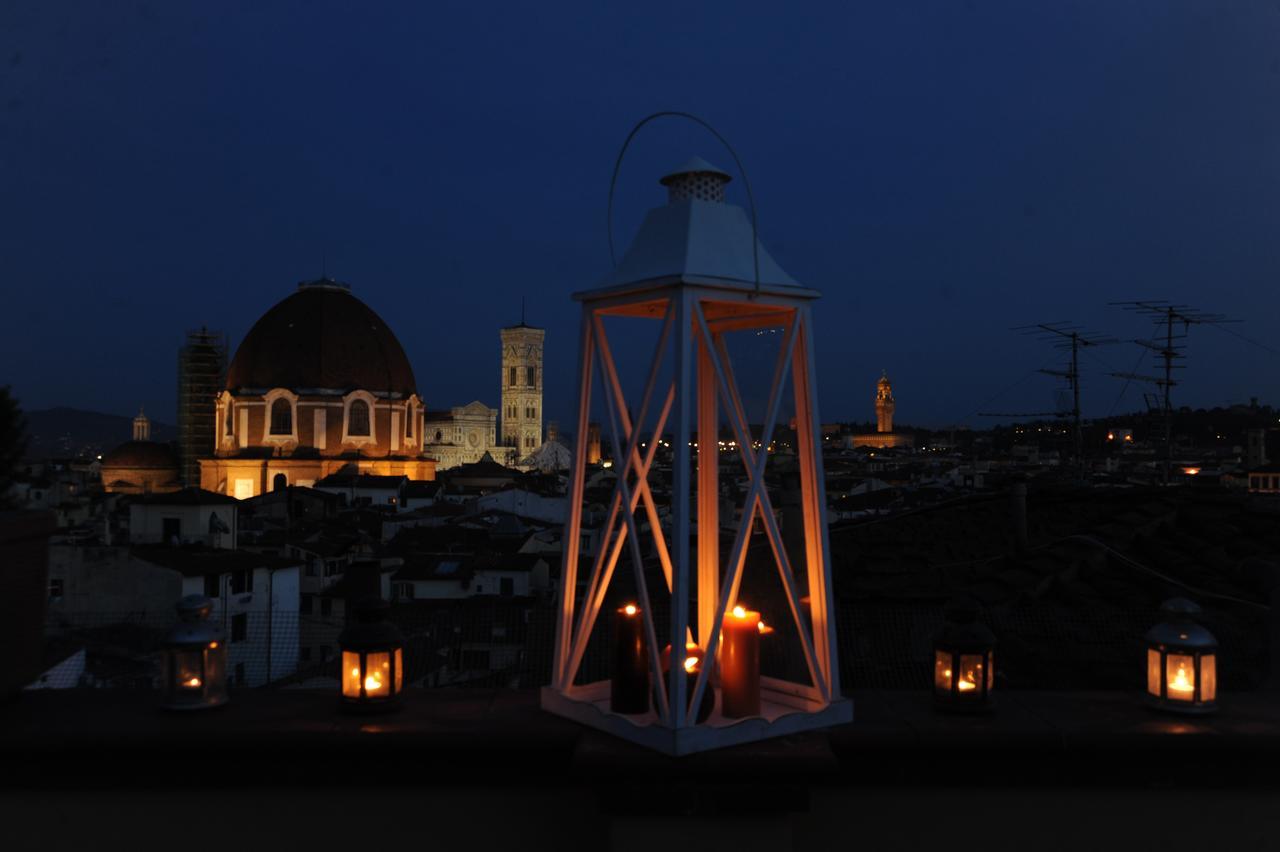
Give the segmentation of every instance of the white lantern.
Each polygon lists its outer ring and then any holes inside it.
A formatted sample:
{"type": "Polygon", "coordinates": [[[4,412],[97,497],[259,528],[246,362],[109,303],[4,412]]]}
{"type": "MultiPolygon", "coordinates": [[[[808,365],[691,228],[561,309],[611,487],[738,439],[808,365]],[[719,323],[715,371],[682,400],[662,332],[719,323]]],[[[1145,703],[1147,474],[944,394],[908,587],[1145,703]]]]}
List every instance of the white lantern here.
{"type": "Polygon", "coordinates": [[[594,378],[599,375],[617,479],[599,551],[593,558],[583,600],[577,594],[587,441],[577,440],[571,475],[569,517],[565,533],[553,682],[541,692],[544,708],[671,754],[682,754],[850,721],[853,709],[839,687],[815,372],[812,304],[820,293],[799,286],[755,240],[755,218],[723,199],[729,175],[697,158],[660,181],[669,189],[669,204],[649,211],[632,245],[600,288],[574,294],[582,305],[577,436],[588,435],[594,378]],[[654,696],[652,708],[643,714],[613,712],[610,679],[577,683],[582,661],[626,548],[629,554],[654,696]],[[753,530],[764,532],[776,563],[784,621],[788,616],[809,676],[804,683],[762,676],[744,630],[772,632],[738,595],[753,530]],[[794,565],[780,534],[764,476],[788,378],[794,395],[796,455],[802,491],[803,554],[794,565]],[[627,399],[618,366],[604,322],[617,317],[651,320],[661,326],[641,399],[627,399]],[[741,461],[747,486],[733,545],[725,561],[720,552],[719,430],[722,410],[732,434],[731,450],[741,461]],[[735,375],[725,335],[738,332],[765,334],[780,345],[768,376],[735,375]],[[659,447],[671,456],[670,533],[665,531],[649,479],[659,447]],[[739,379],[765,379],[768,399],[763,434],[754,437],[744,409],[739,379]],[[651,590],[640,567],[641,521],[646,521],[665,587],[651,590]],[[705,698],[713,689],[722,697],[730,686],[736,700],[705,715],[705,698]],[[689,667],[690,647],[705,651],[701,661],[689,667]],[[660,657],[664,648],[676,649],[667,666],[660,657]],[[668,611],[669,618],[654,619],[655,604],[668,611]]]}

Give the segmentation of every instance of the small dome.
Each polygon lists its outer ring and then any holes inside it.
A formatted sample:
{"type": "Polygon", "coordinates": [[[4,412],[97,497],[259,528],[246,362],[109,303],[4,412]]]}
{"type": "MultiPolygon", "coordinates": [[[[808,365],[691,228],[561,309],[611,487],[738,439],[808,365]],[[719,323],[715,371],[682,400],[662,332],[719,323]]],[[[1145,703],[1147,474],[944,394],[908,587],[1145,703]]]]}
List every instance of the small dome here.
{"type": "Polygon", "coordinates": [[[117,447],[104,455],[100,465],[104,467],[140,468],[151,469],[171,469],[176,472],[178,465],[177,456],[172,446],[168,444],[149,441],[132,440],[117,447]]]}
{"type": "Polygon", "coordinates": [[[268,310],[255,324],[238,347],[227,374],[227,389],[234,392],[260,392],[279,387],[299,393],[322,391],[348,392],[359,389],[382,395],[404,398],[416,393],[416,384],[412,368],[396,336],[376,313],[356,297],[347,286],[329,279],[300,284],[297,291],[268,310]]]}

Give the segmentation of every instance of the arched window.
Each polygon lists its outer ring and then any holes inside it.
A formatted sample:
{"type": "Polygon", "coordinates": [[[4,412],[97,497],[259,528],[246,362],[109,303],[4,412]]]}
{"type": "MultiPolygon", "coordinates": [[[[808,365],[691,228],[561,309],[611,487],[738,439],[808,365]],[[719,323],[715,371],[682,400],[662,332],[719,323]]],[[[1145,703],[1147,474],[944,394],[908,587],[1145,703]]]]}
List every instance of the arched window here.
{"type": "Polygon", "coordinates": [[[435,437],[434,439],[435,443],[443,443],[443,435],[441,430],[437,430],[435,433],[435,437]]]}
{"type": "Polygon", "coordinates": [[[272,490],[275,491],[284,490],[287,486],[287,476],[283,473],[277,473],[273,478],[273,483],[272,490]]]}
{"type": "Polygon", "coordinates": [[[370,420],[368,404],[362,400],[355,400],[351,402],[349,413],[348,435],[365,437],[370,435],[370,420]]]}
{"type": "Polygon", "coordinates": [[[292,425],[292,407],[288,399],[278,398],[272,403],[271,412],[270,435],[291,435],[293,430],[292,425]]]}
{"type": "Polygon", "coordinates": [[[234,433],[234,407],[232,403],[228,403],[226,407],[225,424],[225,434],[231,437],[234,433]]]}

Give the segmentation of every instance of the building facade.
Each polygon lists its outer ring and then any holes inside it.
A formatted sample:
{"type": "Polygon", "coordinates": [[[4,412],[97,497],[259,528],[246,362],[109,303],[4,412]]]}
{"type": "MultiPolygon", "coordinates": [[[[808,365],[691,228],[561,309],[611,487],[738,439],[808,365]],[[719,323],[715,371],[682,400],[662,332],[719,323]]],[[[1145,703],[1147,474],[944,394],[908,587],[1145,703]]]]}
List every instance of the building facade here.
{"type": "Polygon", "coordinates": [[[501,387],[502,391],[502,445],[516,450],[517,457],[523,458],[538,449],[543,444],[543,350],[545,330],[522,323],[516,326],[501,329],[502,361],[501,387]]]}
{"type": "Polygon", "coordinates": [[[212,455],[215,447],[215,429],[218,398],[225,385],[227,358],[226,339],[221,333],[211,332],[202,327],[199,331],[188,331],[185,344],[179,349],[178,364],[178,414],[180,474],[184,486],[194,487],[200,484],[200,458],[212,455]]]}
{"type": "Polygon", "coordinates": [[[477,401],[464,406],[456,406],[447,411],[427,411],[424,417],[425,452],[436,460],[438,470],[444,470],[479,461],[487,452],[501,463],[512,463],[518,452],[513,448],[500,447],[497,440],[497,410],[477,401]]]}
{"type": "Polygon", "coordinates": [[[309,486],[332,473],[405,476],[412,480],[434,480],[436,463],[423,450],[423,408],[411,366],[395,335],[375,312],[352,294],[349,286],[328,279],[300,284],[297,291],[265,313],[241,342],[227,372],[226,387],[219,396],[215,420],[216,444],[211,457],[201,459],[201,488],[244,499],[289,485],[309,486]]]}

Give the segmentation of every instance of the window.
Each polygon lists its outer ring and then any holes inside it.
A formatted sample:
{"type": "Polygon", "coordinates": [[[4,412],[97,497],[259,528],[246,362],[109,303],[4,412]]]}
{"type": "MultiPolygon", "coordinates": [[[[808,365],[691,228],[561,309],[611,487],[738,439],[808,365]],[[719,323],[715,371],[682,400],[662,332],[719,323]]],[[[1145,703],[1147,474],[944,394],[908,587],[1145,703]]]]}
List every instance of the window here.
{"type": "Polygon", "coordinates": [[[513,366],[509,368],[508,384],[512,387],[516,386],[517,382],[517,374],[518,368],[513,366]]]}
{"type": "Polygon", "coordinates": [[[411,407],[406,412],[406,422],[405,433],[407,438],[412,438],[414,435],[414,425],[415,415],[411,407]]]}
{"type": "Polygon", "coordinates": [[[526,384],[530,387],[536,387],[536,367],[531,366],[526,368],[526,376],[527,380],[526,384]]]}
{"type": "Polygon", "coordinates": [[[313,611],[313,604],[314,596],[311,594],[302,594],[300,598],[300,613],[304,615],[310,615],[313,611]]]}
{"type": "Polygon", "coordinates": [[[320,611],[322,616],[328,616],[332,615],[332,598],[328,597],[322,597],[320,603],[320,611]]]}
{"type": "Polygon", "coordinates": [[[434,440],[437,443],[443,443],[443,435],[441,430],[436,430],[434,440]]]}
{"type": "Polygon", "coordinates": [[[162,518],[162,535],[163,543],[170,544],[180,543],[181,539],[181,522],[180,518],[162,518]]]}
{"type": "Polygon", "coordinates": [[[514,595],[514,583],[513,578],[505,577],[500,578],[500,595],[509,597],[514,595]]]}
{"type": "Polygon", "coordinates": [[[293,431],[292,416],[292,407],[289,401],[283,398],[278,398],[272,403],[271,412],[270,435],[291,435],[293,431]]]}
{"type": "Polygon", "coordinates": [[[238,642],[247,640],[247,627],[248,617],[247,613],[241,613],[232,616],[231,623],[231,642],[238,642]]]}
{"type": "Polygon", "coordinates": [[[348,434],[354,436],[370,436],[370,417],[368,404],[362,400],[356,400],[351,403],[349,411],[348,434]]]}
{"type": "Polygon", "coordinates": [[[228,436],[232,436],[234,432],[234,404],[228,403],[226,407],[224,429],[225,434],[228,436]]]}
{"type": "Polygon", "coordinates": [[[313,577],[317,576],[317,569],[315,557],[309,557],[306,564],[305,572],[306,576],[313,577]]]}
{"type": "Polygon", "coordinates": [[[414,585],[408,582],[396,583],[395,594],[397,599],[411,600],[415,598],[414,591],[414,585]]]}
{"type": "Polygon", "coordinates": [[[288,484],[287,475],[283,473],[276,473],[273,478],[272,490],[275,491],[286,490],[288,484]]]}
{"type": "Polygon", "coordinates": [[[49,598],[62,598],[64,591],[64,580],[60,579],[51,579],[49,582],[49,598]]]}
{"type": "Polygon", "coordinates": [[[214,599],[220,597],[221,588],[220,587],[220,576],[216,575],[206,575],[204,578],[204,596],[214,599]]]}
{"type": "Polygon", "coordinates": [[[244,594],[252,591],[252,573],[250,569],[239,570],[231,573],[231,594],[244,594]]]}

